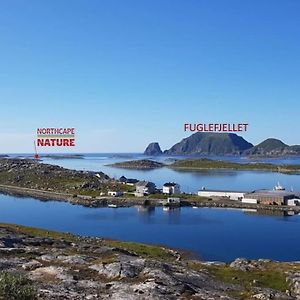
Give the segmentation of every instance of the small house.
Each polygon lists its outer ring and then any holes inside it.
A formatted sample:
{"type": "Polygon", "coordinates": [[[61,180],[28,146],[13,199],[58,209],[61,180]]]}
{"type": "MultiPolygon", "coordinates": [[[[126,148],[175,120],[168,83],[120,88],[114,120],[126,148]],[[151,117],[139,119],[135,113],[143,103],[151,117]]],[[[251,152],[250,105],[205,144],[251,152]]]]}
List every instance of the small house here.
{"type": "Polygon", "coordinates": [[[140,181],[138,182],[137,182],[135,186],[136,186],[136,196],[142,196],[151,194],[155,192],[155,184],[153,182],[145,181],[140,181]]]}
{"type": "Polygon", "coordinates": [[[300,204],[300,199],[295,198],[293,199],[288,199],[285,201],[285,205],[292,206],[299,206],[300,204]]]}
{"type": "Polygon", "coordinates": [[[129,178],[124,177],[126,176],[121,176],[119,180],[122,184],[131,185],[129,186],[134,186],[138,181],[137,179],[129,178]]]}
{"type": "Polygon", "coordinates": [[[180,185],[176,183],[172,182],[168,182],[163,185],[163,194],[167,194],[170,195],[175,194],[179,194],[181,193],[180,189],[180,185]]]}

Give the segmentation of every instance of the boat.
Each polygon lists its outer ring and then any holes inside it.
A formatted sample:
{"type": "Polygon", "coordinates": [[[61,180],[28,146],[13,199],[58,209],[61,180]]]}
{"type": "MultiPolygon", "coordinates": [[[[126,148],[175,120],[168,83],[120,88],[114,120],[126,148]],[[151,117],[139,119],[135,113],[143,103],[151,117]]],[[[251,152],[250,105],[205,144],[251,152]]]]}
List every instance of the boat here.
{"type": "Polygon", "coordinates": [[[275,185],[274,190],[279,191],[283,191],[286,189],[282,186],[281,186],[279,182],[278,182],[276,186],[275,185]]]}
{"type": "Polygon", "coordinates": [[[108,204],[108,207],[111,208],[116,208],[119,207],[115,204],[108,204]]]}

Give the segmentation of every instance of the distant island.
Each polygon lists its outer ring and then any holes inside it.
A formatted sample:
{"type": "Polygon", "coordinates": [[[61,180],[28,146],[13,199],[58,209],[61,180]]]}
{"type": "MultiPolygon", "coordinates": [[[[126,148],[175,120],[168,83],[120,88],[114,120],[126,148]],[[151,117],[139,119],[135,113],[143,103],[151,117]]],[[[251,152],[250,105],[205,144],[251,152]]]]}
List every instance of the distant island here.
{"type": "Polygon", "coordinates": [[[243,170],[251,170],[255,171],[256,170],[276,172],[283,173],[287,173],[300,174],[300,165],[283,165],[285,164],[278,165],[267,163],[237,163],[224,161],[220,160],[202,159],[188,159],[184,160],[178,160],[167,167],[175,169],[197,170],[220,169],[243,170]]]}
{"type": "Polygon", "coordinates": [[[109,166],[120,168],[131,169],[153,169],[160,168],[165,166],[165,164],[151,160],[147,160],[145,159],[143,160],[134,160],[121,162],[108,165],[109,166]]]}
{"type": "Polygon", "coordinates": [[[285,164],[278,165],[267,163],[238,163],[225,161],[221,160],[216,160],[208,159],[202,158],[204,159],[190,159],[178,160],[170,164],[166,164],[158,162],[151,160],[135,160],[122,162],[109,165],[113,167],[129,169],[153,169],[165,167],[175,169],[190,170],[203,171],[201,170],[218,169],[241,170],[256,170],[276,172],[282,173],[293,174],[300,174],[300,165],[283,165],[285,164]]]}
{"type": "Polygon", "coordinates": [[[233,133],[217,133],[197,132],[175,144],[169,150],[162,151],[158,143],[157,142],[149,144],[143,154],[150,156],[165,155],[201,155],[224,156],[238,156],[261,157],[272,157],[293,156],[300,155],[300,145],[288,145],[277,139],[273,138],[269,138],[255,146],[247,141],[242,137],[233,133]]]}
{"type": "Polygon", "coordinates": [[[45,154],[43,155],[44,154],[40,155],[41,158],[45,158],[58,159],[83,159],[84,157],[84,155],[80,154],[45,154]]]}

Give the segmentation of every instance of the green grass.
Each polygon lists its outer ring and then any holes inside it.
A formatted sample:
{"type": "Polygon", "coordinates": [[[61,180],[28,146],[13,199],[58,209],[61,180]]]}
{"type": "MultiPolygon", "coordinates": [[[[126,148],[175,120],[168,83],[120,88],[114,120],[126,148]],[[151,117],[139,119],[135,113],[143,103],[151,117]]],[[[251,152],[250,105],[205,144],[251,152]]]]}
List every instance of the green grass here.
{"type": "Polygon", "coordinates": [[[266,270],[262,270],[246,271],[236,270],[227,266],[223,267],[211,267],[210,270],[211,274],[217,279],[223,282],[242,285],[246,290],[250,290],[253,287],[258,287],[269,288],[285,292],[289,287],[286,281],[286,276],[283,271],[278,268],[266,268],[266,270]]]}
{"type": "Polygon", "coordinates": [[[74,241],[77,237],[71,234],[53,231],[51,231],[43,229],[30,227],[18,225],[2,223],[0,223],[0,228],[3,228],[17,233],[24,234],[41,237],[59,239],[63,239],[69,241],[74,241]]]}
{"type": "Polygon", "coordinates": [[[37,291],[30,280],[23,276],[18,274],[14,274],[2,271],[1,273],[0,271],[0,299],[11,300],[32,300],[37,299],[37,291]]]}
{"type": "MultiPolygon", "coordinates": [[[[158,259],[165,260],[173,260],[174,256],[170,252],[169,250],[159,246],[153,245],[149,245],[140,243],[128,242],[110,240],[106,240],[103,242],[107,245],[112,247],[124,249],[130,252],[133,252],[140,256],[158,259]]],[[[12,224],[0,223],[0,227],[13,232],[21,234],[25,234],[33,236],[44,237],[56,239],[63,239],[67,241],[75,241],[78,237],[75,235],[60,232],[52,231],[36,228],[12,224]]]]}
{"type": "Polygon", "coordinates": [[[181,194],[175,195],[177,194],[171,195],[170,195],[155,193],[157,194],[151,194],[147,196],[145,196],[149,199],[166,199],[170,197],[180,198],[182,200],[195,201],[199,202],[208,201],[209,199],[210,198],[202,197],[201,197],[195,194],[181,194]]]}
{"type": "Polygon", "coordinates": [[[278,172],[287,173],[300,172],[300,165],[277,165],[266,163],[245,163],[245,164],[223,161],[219,160],[203,159],[187,159],[185,160],[179,160],[169,165],[170,168],[179,169],[207,170],[208,169],[222,169],[245,170],[264,170],[278,172]]]}
{"type": "Polygon", "coordinates": [[[171,196],[168,195],[159,193],[154,193],[156,194],[151,194],[147,196],[145,196],[149,199],[166,199],[171,196]]]}
{"type": "Polygon", "coordinates": [[[140,243],[129,242],[115,241],[106,241],[106,244],[110,246],[127,250],[127,251],[136,253],[138,255],[143,257],[170,261],[170,260],[174,260],[174,256],[166,249],[162,247],[153,245],[148,245],[140,243]]]}

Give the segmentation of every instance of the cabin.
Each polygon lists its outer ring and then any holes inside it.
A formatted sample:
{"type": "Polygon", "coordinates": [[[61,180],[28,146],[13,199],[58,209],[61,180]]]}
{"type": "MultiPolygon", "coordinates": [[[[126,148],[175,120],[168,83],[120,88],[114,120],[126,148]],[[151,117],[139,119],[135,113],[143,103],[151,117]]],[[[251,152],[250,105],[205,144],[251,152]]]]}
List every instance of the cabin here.
{"type": "Polygon", "coordinates": [[[171,195],[174,194],[179,194],[181,193],[180,189],[180,185],[174,182],[168,182],[164,184],[163,187],[162,191],[164,195],[165,194],[171,195]]]}
{"type": "Polygon", "coordinates": [[[119,180],[122,184],[131,185],[129,186],[134,186],[139,180],[132,178],[126,178],[125,176],[121,176],[119,179],[119,180]]]}
{"type": "Polygon", "coordinates": [[[140,181],[138,182],[137,182],[135,186],[136,186],[136,190],[135,195],[138,196],[143,196],[151,194],[155,192],[156,188],[155,189],[155,184],[153,182],[145,181],[140,181]]]}

